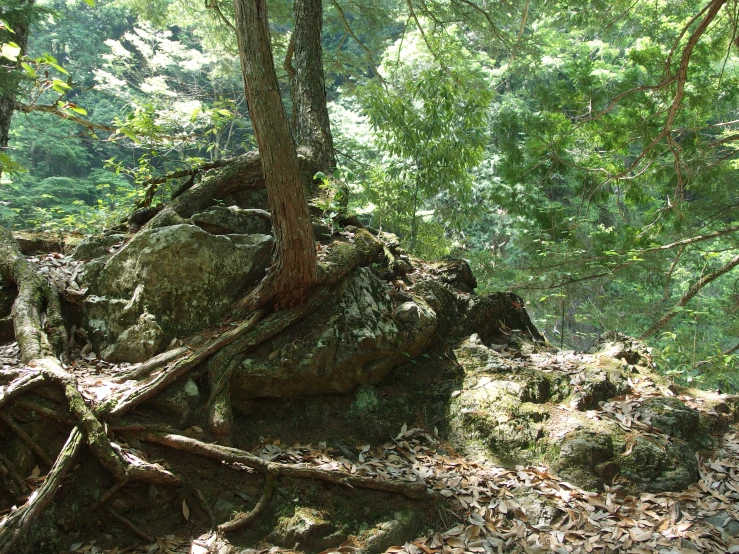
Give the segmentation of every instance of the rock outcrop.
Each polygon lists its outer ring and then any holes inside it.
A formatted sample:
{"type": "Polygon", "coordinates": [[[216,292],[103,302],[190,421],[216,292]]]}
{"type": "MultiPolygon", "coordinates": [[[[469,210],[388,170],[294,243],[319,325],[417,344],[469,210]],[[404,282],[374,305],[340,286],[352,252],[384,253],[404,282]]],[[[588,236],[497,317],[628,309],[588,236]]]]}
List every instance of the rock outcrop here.
{"type": "Polygon", "coordinates": [[[464,371],[464,381],[461,389],[453,393],[450,405],[451,442],[466,452],[511,467],[518,465],[545,465],[560,478],[587,489],[596,490],[606,485],[620,485],[628,492],[657,492],[683,490],[698,479],[697,450],[710,446],[710,439],[705,431],[709,425],[696,410],[675,397],[649,366],[651,362],[645,347],[622,335],[609,337],[595,354],[558,353],[539,348],[510,348],[504,344],[485,343],[478,335],[473,335],[454,351],[464,371]]]}
{"type": "Polygon", "coordinates": [[[271,258],[273,240],[271,236],[261,234],[243,235],[239,234],[215,235],[206,232],[194,225],[182,224],[141,231],[113,256],[88,262],[84,277],[90,288],[83,307],[83,324],[89,332],[94,349],[118,361],[142,361],[157,351],[160,345],[200,330],[219,320],[228,308],[246,289],[262,278],[271,258]],[[144,313],[147,342],[146,349],[133,343],[140,342],[144,313]]]}
{"type": "Polygon", "coordinates": [[[234,372],[231,381],[231,391],[237,398],[284,397],[326,393],[346,393],[361,383],[377,383],[396,365],[422,353],[435,335],[437,324],[437,315],[421,297],[412,297],[400,303],[394,301],[389,293],[392,289],[366,268],[357,268],[334,287],[329,301],[305,319],[289,328],[259,349],[247,354],[234,372]]]}

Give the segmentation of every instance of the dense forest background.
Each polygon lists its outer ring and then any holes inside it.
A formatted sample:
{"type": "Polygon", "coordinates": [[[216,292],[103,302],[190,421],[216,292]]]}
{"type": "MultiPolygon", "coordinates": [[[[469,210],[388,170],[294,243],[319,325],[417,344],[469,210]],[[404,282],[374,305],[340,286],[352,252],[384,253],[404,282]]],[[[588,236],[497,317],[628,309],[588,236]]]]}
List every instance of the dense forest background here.
{"type": "MultiPolygon", "coordinates": [[[[703,7],[679,0],[590,2],[419,0],[361,2],[334,0],[325,4],[324,64],[331,122],[339,164],[336,174],[325,178],[324,215],[329,225],[340,208],[341,182],[350,186],[350,207],[367,225],[397,234],[410,253],[428,259],[463,258],[470,261],[482,291],[513,290],[522,296],[539,329],[557,346],[589,350],[601,332],[612,329],[647,338],[660,365],[678,381],[737,392],[739,377],[734,370],[739,344],[739,279],[731,271],[739,262],[737,255],[739,76],[736,28],[739,4],[714,0],[703,7]]],[[[102,1],[93,6],[80,1],[50,0],[37,2],[9,149],[1,156],[0,224],[10,227],[97,233],[121,221],[159,180],[155,202],[164,202],[189,179],[162,179],[166,175],[237,155],[254,147],[228,3],[102,1]]],[[[285,105],[290,114],[291,2],[270,2],[273,44],[285,105]]],[[[14,50],[6,43],[2,53],[10,60],[14,50]]]]}

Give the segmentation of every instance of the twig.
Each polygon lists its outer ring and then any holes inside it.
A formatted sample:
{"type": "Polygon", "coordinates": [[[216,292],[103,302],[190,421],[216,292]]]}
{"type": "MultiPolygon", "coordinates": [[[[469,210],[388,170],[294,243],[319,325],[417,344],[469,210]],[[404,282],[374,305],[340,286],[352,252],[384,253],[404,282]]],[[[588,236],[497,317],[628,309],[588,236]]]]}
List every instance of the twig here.
{"type": "Polygon", "coordinates": [[[194,492],[195,492],[201,506],[208,516],[211,529],[215,528],[215,516],[206,499],[202,492],[198,488],[193,487],[194,492]]]}

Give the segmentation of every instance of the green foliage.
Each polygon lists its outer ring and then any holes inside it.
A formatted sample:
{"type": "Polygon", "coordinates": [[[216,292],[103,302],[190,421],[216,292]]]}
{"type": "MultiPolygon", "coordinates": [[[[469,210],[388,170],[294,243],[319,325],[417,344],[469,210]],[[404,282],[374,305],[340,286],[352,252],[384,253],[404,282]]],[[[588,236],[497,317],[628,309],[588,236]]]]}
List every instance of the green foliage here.
{"type": "Polygon", "coordinates": [[[445,46],[445,59],[436,61],[428,51],[423,52],[418,41],[404,47],[417,55],[401,55],[404,45],[398,44],[396,53],[391,50],[386,56],[383,68],[388,74],[385,87],[376,82],[366,85],[359,92],[368,120],[374,131],[375,147],[383,157],[370,174],[371,180],[365,192],[367,199],[375,205],[375,214],[379,225],[385,225],[405,238],[411,251],[436,250],[430,243],[443,224],[455,226],[460,223],[461,207],[470,201],[472,188],[472,169],[482,161],[486,142],[487,108],[492,96],[485,73],[472,54],[451,38],[446,39],[451,43],[445,46]],[[431,248],[417,249],[416,241],[420,234],[431,248]],[[427,227],[424,233],[418,233],[421,226],[427,227]]]}

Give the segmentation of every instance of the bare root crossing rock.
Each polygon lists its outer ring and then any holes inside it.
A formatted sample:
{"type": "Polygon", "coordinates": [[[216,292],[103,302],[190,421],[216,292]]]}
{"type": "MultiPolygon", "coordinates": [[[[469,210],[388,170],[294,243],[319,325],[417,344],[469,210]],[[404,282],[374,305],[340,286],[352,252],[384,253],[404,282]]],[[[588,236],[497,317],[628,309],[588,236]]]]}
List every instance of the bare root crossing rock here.
{"type": "Polygon", "coordinates": [[[300,396],[304,394],[347,393],[360,383],[378,383],[394,366],[423,352],[435,335],[437,315],[419,296],[395,308],[388,292],[388,287],[367,268],[357,268],[334,286],[327,302],[304,320],[291,327],[258,350],[246,354],[234,371],[231,381],[232,393],[239,398],[300,396]]]}
{"type": "MultiPolygon", "coordinates": [[[[216,322],[245,289],[262,277],[271,257],[273,238],[267,235],[212,235],[193,225],[184,224],[142,231],[107,261],[94,278],[84,306],[84,325],[91,333],[93,345],[119,361],[142,361],[143,351],[132,352],[129,337],[141,336],[140,315],[148,313],[162,332],[161,340],[165,344],[175,337],[183,337],[216,322]]],[[[147,334],[154,328],[149,321],[147,334]]]]}

